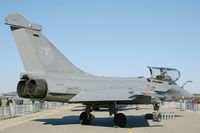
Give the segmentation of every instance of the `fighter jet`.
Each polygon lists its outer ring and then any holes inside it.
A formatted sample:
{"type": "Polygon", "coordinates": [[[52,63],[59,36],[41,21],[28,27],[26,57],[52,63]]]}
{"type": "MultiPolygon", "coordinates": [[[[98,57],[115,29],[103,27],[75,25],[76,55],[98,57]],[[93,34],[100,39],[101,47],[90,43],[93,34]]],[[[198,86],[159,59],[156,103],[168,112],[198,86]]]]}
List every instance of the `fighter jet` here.
{"type": "Polygon", "coordinates": [[[186,98],[192,96],[189,92],[180,87],[176,82],[180,77],[180,72],[177,70],[172,68],[158,67],[148,67],[151,75],[149,78],[139,77],[130,78],[114,77],[101,77],[93,75],[83,71],[75,66],[42,34],[42,26],[31,22],[18,13],[9,15],[5,19],[5,24],[9,25],[14,36],[18,50],[22,60],[26,72],[21,73],[20,80],[17,85],[17,92],[20,97],[33,99],[71,103],[81,103],[85,105],[85,111],[80,114],[80,123],[84,125],[88,125],[94,117],[91,113],[98,106],[107,106],[110,116],[114,115],[114,125],[121,127],[125,127],[127,123],[127,118],[125,114],[119,113],[118,106],[120,104],[152,104],[156,113],[153,113],[153,121],[160,121],[159,109],[161,101],[166,98],[177,99],[184,97],[186,98]]]}

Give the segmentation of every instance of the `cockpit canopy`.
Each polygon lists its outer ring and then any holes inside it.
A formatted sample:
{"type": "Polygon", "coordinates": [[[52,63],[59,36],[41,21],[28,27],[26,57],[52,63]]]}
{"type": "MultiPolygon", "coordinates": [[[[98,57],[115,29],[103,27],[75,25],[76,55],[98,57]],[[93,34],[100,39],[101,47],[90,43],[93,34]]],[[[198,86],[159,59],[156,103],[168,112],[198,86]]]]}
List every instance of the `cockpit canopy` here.
{"type": "Polygon", "coordinates": [[[171,68],[155,67],[148,67],[150,71],[151,77],[151,79],[158,80],[173,82],[176,82],[180,77],[180,73],[177,69],[171,68]]]}

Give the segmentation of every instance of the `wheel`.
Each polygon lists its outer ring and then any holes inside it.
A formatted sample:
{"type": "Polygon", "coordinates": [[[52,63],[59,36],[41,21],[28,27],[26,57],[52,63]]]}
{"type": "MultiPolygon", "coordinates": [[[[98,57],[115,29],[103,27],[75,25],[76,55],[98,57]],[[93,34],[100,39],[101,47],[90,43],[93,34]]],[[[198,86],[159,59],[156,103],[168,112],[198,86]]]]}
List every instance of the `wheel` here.
{"type": "Polygon", "coordinates": [[[157,122],[161,122],[161,114],[159,113],[157,117],[157,121],[156,119],[157,122]]]}
{"type": "Polygon", "coordinates": [[[118,113],[114,115],[114,125],[121,127],[125,127],[127,122],[127,120],[126,116],[122,113],[118,113]]]}
{"type": "Polygon", "coordinates": [[[88,117],[88,114],[86,112],[82,112],[80,115],[79,119],[81,124],[83,125],[87,125],[90,124],[90,123],[92,119],[92,117],[91,119],[92,115],[90,113],[88,117]]]}
{"type": "Polygon", "coordinates": [[[145,114],[145,119],[150,120],[154,119],[153,118],[153,114],[149,113],[150,114],[145,114]]]}
{"type": "Polygon", "coordinates": [[[157,122],[161,122],[161,114],[160,113],[154,112],[153,115],[153,117],[152,121],[157,122]]]}

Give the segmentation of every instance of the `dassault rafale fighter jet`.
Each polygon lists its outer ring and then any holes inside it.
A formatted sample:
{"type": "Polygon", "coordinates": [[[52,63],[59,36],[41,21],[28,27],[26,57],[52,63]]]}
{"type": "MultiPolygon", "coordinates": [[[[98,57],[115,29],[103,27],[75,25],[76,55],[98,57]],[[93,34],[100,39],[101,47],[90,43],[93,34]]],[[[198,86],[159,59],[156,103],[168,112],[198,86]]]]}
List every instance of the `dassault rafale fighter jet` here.
{"type": "Polygon", "coordinates": [[[95,108],[102,106],[107,107],[110,115],[114,115],[114,125],[121,127],[126,126],[127,120],[126,115],[118,112],[118,104],[152,104],[154,108],[154,112],[152,115],[154,121],[160,121],[159,105],[162,100],[174,100],[182,98],[187,98],[191,96],[191,94],[175,83],[180,77],[180,73],[178,70],[170,68],[148,67],[150,71],[151,77],[149,78],[139,77],[131,78],[109,77],[100,77],[92,75],[81,70],[71,63],[41,32],[43,30],[41,25],[34,24],[21,15],[19,14],[11,14],[5,18],[5,24],[9,25],[14,36],[18,50],[25,68],[25,72],[21,74],[20,80],[17,86],[17,92],[20,97],[27,98],[50,101],[73,103],[81,103],[85,105],[85,111],[80,114],[80,124],[89,124],[94,117],[91,113],[95,108]]]}

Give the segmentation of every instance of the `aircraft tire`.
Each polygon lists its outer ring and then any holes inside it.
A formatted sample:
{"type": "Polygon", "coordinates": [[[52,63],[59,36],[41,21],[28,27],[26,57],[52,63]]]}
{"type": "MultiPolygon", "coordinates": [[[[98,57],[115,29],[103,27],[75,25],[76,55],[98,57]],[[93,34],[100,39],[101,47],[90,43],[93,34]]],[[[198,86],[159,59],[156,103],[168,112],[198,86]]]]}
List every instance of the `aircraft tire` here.
{"type": "Polygon", "coordinates": [[[154,113],[153,115],[153,119],[151,119],[155,122],[161,122],[161,114],[160,113],[158,114],[154,113]]]}
{"type": "Polygon", "coordinates": [[[125,127],[127,122],[127,120],[126,115],[125,115],[122,113],[118,113],[114,115],[114,125],[120,127],[125,127]]]}
{"type": "Polygon", "coordinates": [[[161,114],[159,113],[156,120],[157,122],[161,122],[161,114]]]}
{"type": "Polygon", "coordinates": [[[89,118],[88,115],[86,112],[82,112],[80,115],[79,119],[81,124],[84,125],[89,125],[91,123],[92,117],[91,119],[92,115],[90,113],[89,116],[90,114],[89,118]]]}
{"type": "Polygon", "coordinates": [[[151,113],[147,114],[145,114],[145,119],[150,120],[154,119],[153,118],[153,114],[151,113]]]}

